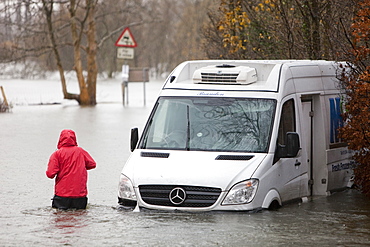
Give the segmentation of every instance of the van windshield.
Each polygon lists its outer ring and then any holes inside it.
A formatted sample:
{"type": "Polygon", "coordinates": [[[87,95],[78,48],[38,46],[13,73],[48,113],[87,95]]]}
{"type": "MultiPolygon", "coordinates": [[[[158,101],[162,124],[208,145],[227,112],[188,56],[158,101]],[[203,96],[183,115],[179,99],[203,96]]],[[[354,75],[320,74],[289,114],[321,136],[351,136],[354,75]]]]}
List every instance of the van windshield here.
{"type": "Polygon", "coordinates": [[[206,97],[160,97],[145,129],[138,148],[147,149],[188,150],[210,151],[241,152],[267,152],[272,126],[276,103],[274,99],[235,98],[206,97]]]}

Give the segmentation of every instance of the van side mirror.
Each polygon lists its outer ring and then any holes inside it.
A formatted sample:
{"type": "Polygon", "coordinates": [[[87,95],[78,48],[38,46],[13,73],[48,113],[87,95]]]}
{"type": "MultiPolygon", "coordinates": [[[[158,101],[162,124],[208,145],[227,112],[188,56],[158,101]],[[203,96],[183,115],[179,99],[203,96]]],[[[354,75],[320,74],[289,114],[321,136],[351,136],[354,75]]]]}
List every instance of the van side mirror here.
{"type": "Polygon", "coordinates": [[[298,133],[294,132],[289,132],[285,135],[287,135],[286,155],[287,158],[296,157],[300,149],[300,144],[299,137],[298,133]]]}
{"type": "Polygon", "coordinates": [[[131,153],[132,152],[135,150],[135,149],[137,145],[139,137],[138,132],[138,128],[134,128],[132,129],[131,130],[130,146],[131,153]]]}
{"type": "Polygon", "coordinates": [[[294,132],[287,132],[286,135],[286,145],[283,145],[277,144],[277,146],[274,159],[274,163],[281,158],[289,158],[296,157],[300,149],[300,144],[299,137],[298,133],[294,132]]]}

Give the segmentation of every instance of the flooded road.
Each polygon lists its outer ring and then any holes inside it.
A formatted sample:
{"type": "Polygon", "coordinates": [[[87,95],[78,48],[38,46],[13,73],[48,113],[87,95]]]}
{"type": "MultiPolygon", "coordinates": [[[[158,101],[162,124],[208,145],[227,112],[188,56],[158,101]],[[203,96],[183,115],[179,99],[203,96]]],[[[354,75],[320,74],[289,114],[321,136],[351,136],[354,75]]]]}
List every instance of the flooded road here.
{"type": "Polygon", "coordinates": [[[117,210],[117,190],[119,175],[123,165],[129,154],[129,135],[131,127],[138,127],[141,131],[160,87],[160,83],[147,83],[147,107],[142,106],[142,85],[137,84],[130,87],[130,105],[124,107],[121,102],[120,86],[118,82],[104,82],[98,85],[98,105],[94,107],[80,107],[74,103],[61,101],[60,89],[55,87],[42,91],[45,82],[34,82],[31,90],[27,89],[28,85],[16,82],[5,85],[8,100],[21,105],[14,105],[12,113],[0,114],[0,246],[202,246],[364,246],[370,244],[370,200],[353,190],[335,193],[328,197],[318,197],[306,203],[294,203],[285,206],[276,211],[265,211],[258,213],[196,213],[145,211],[137,213],[117,210]],[[47,178],[45,174],[46,167],[50,154],[55,151],[60,130],[70,128],[76,131],[78,144],[89,152],[97,162],[97,168],[89,172],[89,202],[87,210],[59,212],[51,208],[54,181],[47,178]],[[25,103],[45,102],[46,98],[49,102],[63,102],[55,105],[25,105],[25,103]],[[24,96],[31,91],[32,95],[24,96]]]}

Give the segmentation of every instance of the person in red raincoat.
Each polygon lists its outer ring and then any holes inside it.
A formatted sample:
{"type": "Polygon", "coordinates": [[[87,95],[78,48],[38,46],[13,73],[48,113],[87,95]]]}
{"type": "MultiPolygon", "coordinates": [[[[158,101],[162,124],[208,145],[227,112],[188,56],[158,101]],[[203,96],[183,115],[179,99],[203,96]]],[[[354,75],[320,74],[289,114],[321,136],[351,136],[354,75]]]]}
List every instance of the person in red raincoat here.
{"type": "Polygon", "coordinates": [[[58,148],[50,157],[47,168],[46,175],[48,178],[52,179],[56,176],[55,183],[55,194],[53,198],[52,207],[60,209],[85,209],[87,204],[87,180],[88,176],[87,171],[96,167],[96,163],[89,153],[77,145],[76,136],[75,132],[72,130],[62,130],[57,147],[58,148]]]}

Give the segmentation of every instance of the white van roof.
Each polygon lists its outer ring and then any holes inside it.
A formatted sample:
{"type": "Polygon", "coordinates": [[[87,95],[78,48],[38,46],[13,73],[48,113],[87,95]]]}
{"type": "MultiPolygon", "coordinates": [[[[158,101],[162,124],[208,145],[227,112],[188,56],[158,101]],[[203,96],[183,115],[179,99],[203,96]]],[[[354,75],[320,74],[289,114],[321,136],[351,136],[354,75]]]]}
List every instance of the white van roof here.
{"type": "Polygon", "coordinates": [[[320,60],[196,60],[183,62],[174,69],[165,82],[163,89],[182,89],[205,90],[224,90],[247,91],[254,91],[277,92],[279,88],[279,83],[282,79],[286,80],[290,78],[329,76],[335,76],[336,71],[335,66],[335,62],[320,60]],[[283,70],[290,70],[286,72],[282,73],[283,70]],[[314,71],[312,66],[315,66],[314,71]]]}

